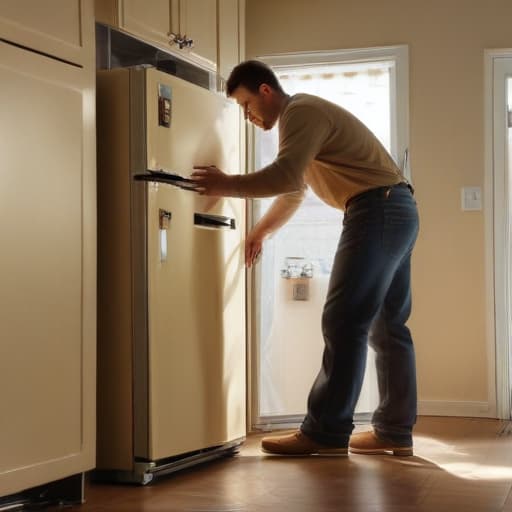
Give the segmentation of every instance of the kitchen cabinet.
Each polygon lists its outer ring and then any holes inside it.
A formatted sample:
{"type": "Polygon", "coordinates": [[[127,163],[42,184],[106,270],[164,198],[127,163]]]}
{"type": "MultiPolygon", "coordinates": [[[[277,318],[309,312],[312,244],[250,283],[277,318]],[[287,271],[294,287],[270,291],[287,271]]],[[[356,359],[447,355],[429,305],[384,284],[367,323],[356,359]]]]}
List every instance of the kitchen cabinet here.
{"type": "Polygon", "coordinates": [[[171,0],[172,11],[171,28],[173,33],[185,38],[193,40],[193,45],[190,49],[184,48],[190,60],[204,67],[216,71],[217,63],[217,0],[171,0]],[[178,18],[178,24],[174,21],[178,18]]]}
{"type": "Polygon", "coordinates": [[[172,53],[187,61],[207,69],[215,71],[217,64],[217,0],[152,0],[150,9],[146,0],[96,0],[96,21],[116,27],[145,41],[172,53]]]}
{"type": "Polygon", "coordinates": [[[119,27],[129,33],[139,37],[144,40],[152,42],[159,46],[169,46],[171,27],[171,5],[170,0],[152,0],[150,9],[147,0],[119,0],[118,4],[119,16],[119,27]]]}
{"type": "Polygon", "coordinates": [[[83,21],[92,19],[94,6],[91,0],[44,0],[44,2],[32,0],[2,0],[0,12],[0,37],[5,40],[74,64],[83,65],[87,62],[92,47],[94,34],[89,31],[83,31],[83,21]]]}
{"type": "Polygon", "coordinates": [[[225,78],[234,65],[240,61],[243,44],[244,30],[245,0],[152,0],[150,10],[145,0],[96,0],[96,21],[113,26],[175,55],[191,63],[218,73],[225,78]]]}
{"type": "Polygon", "coordinates": [[[92,0],[73,2],[4,0],[2,4],[2,20],[0,24],[0,81],[2,88],[0,99],[0,260],[0,382],[2,410],[0,420],[0,498],[31,488],[81,474],[95,466],[96,270],[95,112],[94,20],[92,0]],[[77,42],[78,53],[66,53],[70,48],[60,48],[50,56],[53,22],[36,17],[42,4],[55,6],[69,2],[78,18],[74,20],[75,34],[69,28],[57,27],[55,40],[77,42]],[[4,31],[7,17],[20,31],[4,31]],[[38,32],[42,46],[35,40],[26,39],[31,31],[38,32]]]}
{"type": "Polygon", "coordinates": [[[244,19],[244,13],[243,9],[245,2],[240,0],[219,0],[218,19],[218,73],[223,79],[227,79],[232,69],[243,59],[244,19]]]}

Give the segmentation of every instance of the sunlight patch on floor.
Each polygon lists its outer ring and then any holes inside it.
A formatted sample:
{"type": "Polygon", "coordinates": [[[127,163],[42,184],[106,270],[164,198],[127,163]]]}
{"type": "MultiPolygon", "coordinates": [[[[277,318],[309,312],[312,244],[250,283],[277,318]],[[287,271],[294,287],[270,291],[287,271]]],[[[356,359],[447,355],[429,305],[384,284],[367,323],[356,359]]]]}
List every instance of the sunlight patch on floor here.
{"type": "Polygon", "coordinates": [[[503,457],[506,451],[497,449],[495,443],[490,450],[489,439],[478,440],[470,439],[462,443],[458,440],[458,446],[431,438],[418,436],[415,443],[415,455],[428,461],[443,470],[459,478],[474,480],[512,480],[512,468],[503,457]]]}
{"type": "Polygon", "coordinates": [[[478,463],[451,463],[447,464],[440,464],[439,466],[444,470],[460,478],[475,480],[512,480],[512,467],[486,465],[478,463]]]}

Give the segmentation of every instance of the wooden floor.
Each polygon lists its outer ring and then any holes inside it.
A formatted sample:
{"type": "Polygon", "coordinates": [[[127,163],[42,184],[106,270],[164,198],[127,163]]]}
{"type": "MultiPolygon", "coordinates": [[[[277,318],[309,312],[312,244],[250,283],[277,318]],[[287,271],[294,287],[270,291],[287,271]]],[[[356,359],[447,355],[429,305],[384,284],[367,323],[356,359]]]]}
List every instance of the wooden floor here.
{"type": "Polygon", "coordinates": [[[264,455],[259,448],[260,435],[251,435],[238,456],[210,463],[184,472],[162,477],[147,487],[88,484],[86,491],[87,504],[71,509],[81,512],[120,511],[124,512],[203,511],[233,512],[237,511],[314,512],[512,512],[512,427],[503,421],[475,419],[420,417],[415,433],[415,457],[404,457],[352,455],[348,457],[317,456],[292,458],[264,455]]]}

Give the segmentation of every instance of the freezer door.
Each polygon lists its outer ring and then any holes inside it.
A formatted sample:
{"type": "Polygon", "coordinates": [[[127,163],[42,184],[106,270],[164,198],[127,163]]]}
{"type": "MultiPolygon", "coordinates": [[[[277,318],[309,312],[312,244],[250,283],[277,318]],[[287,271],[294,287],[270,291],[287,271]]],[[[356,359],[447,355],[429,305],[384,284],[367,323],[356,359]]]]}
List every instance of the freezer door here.
{"type": "MultiPolygon", "coordinates": [[[[246,399],[245,354],[245,276],[243,261],[243,240],[245,221],[244,202],[238,199],[216,199],[199,197],[196,193],[181,190],[165,184],[139,184],[147,188],[148,348],[148,448],[145,457],[154,460],[218,445],[245,436],[245,403],[246,399]]],[[[238,142],[239,112],[233,103],[198,87],[150,69],[147,74],[147,142],[148,160],[153,168],[166,168],[185,174],[196,164],[213,164],[238,173],[240,155],[238,142]],[[158,92],[162,84],[171,89],[170,127],[158,123],[158,92]]]]}
{"type": "Polygon", "coordinates": [[[147,124],[146,131],[147,163],[150,169],[165,169],[189,177],[194,165],[216,165],[227,173],[240,173],[240,150],[239,143],[240,115],[239,108],[233,100],[207,90],[196,85],[153,69],[146,69],[146,106],[147,124]]]}

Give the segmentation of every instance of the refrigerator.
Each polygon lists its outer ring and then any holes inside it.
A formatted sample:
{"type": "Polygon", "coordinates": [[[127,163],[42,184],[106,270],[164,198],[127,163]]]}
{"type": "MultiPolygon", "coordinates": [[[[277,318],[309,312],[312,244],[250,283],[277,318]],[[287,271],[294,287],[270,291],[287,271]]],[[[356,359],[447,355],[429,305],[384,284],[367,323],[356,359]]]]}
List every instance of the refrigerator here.
{"type": "Polygon", "coordinates": [[[220,94],[147,66],[99,71],[97,78],[98,211],[98,304],[97,479],[147,484],[156,476],[237,452],[246,435],[245,276],[243,254],[245,203],[242,199],[209,197],[166,183],[138,181],[133,177],[148,170],[168,172],[187,178],[195,165],[215,165],[227,172],[240,172],[240,114],[237,105],[220,94]]]}

